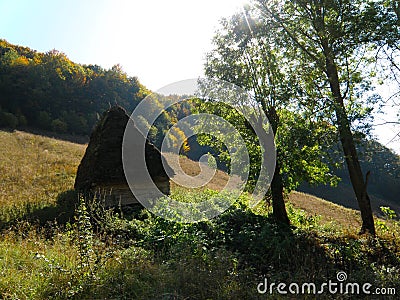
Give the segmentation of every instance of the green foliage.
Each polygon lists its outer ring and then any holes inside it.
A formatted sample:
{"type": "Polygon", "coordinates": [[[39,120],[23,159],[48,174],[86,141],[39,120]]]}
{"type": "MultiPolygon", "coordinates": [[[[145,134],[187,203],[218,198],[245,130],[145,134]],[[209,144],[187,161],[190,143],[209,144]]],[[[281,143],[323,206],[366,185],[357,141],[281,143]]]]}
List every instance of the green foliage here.
{"type": "Polygon", "coordinates": [[[378,220],[375,221],[375,223],[376,227],[380,230],[385,233],[389,232],[389,228],[386,223],[386,222],[383,221],[378,219],[378,220]]]}
{"type": "Polygon", "coordinates": [[[312,229],[321,225],[319,223],[322,216],[318,215],[313,215],[311,216],[304,211],[305,210],[301,210],[295,209],[290,203],[287,206],[289,218],[290,218],[292,223],[294,226],[306,229],[312,229]]]}
{"type": "Polygon", "coordinates": [[[380,207],[382,212],[387,220],[393,220],[397,218],[396,212],[389,207],[382,207],[384,206],[380,207]]]}
{"type": "Polygon", "coordinates": [[[256,14],[262,22],[262,26],[267,31],[274,29],[281,33],[275,41],[279,44],[282,54],[292,67],[298,71],[292,74],[300,89],[301,103],[311,110],[311,114],[336,126],[341,143],[348,170],[351,175],[352,186],[363,218],[362,231],[375,232],[372,212],[368,201],[361,197],[364,187],[364,176],[359,163],[358,154],[354,141],[356,136],[352,130],[362,131],[367,134],[372,125],[372,109],[381,100],[379,96],[372,94],[373,88],[371,76],[377,59],[377,44],[381,50],[387,43],[387,37],[393,35],[399,37],[399,28],[395,15],[383,1],[363,1],[359,0],[331,1],[294,1],[278,0],[274,1],[258,0],[255,4],[256,14]]]}
{"type": "Polygon", "coordinates": [[[93,231],[92,226],[90,221],[90,217],[83,197],[80,197],[79,205],[76,210],[75,220],[76,224],[77,241],[79,257],[79,266],[83,277],[94,277],[94,270],[91,268],[94,262],[93,237],[93,231]]]}
{"type": "MultiPolygon", "coordinates": [[[[292,227],[278,227],[270,218],[270,211],[265,203],[253,210],[249,209],[249,196],[245,193],[234,203],[235,198],[226,199],[234,204],[221,215],[211,220],[194,224],[170,222],[152,214],[140,207],[104,209],[101,205],[101,199],[79,199],[71,189],[77,165],[84,152],[83,146],[16,131],[0,133],[3,146],[0,150],[1,185],[0,202],[1,235],[0,246],[0,296],[6,299],[159,299],[167,298],[190,299],[260,299],[255,287],[266,277],[272,282],[309,282],[311,277],[317,283],[335,279],[338,270],[345,270],[352,281],[371,282],[375,285],[400,288],[399,228],[396,222],[377,219],[385,224],[387,231],[378,228],[378,239],[355,235],[358,217],[347,217],[347,209],[338,208],[338,214],[346,215],[345,221],[333,225],[325,224],[324,220],[330,212],[320,212],[318,207],[303,211],[290,204],[287,205],[292,227]]],[[[171,197],[180,202],[201,202],[218,193],[212,190],[187,190],[173,187],[171,197]]]]}
{"type": "Polygon", "coordinates": [[[51,127],[52,131],[60,133],[66,133],[68,128],[68,125],[63,121],[59,119],[56,119],[51,122],[51,127]]]}
{"type": "Polygon", "coordinates": [[[277,134],[276,142],[282,153],[281,160],[282,170],[285,186],[288,191],[294,190],[303,182],[307,182],[313,185],[320,183],[336,185],[339,179],[330,169],[337,164],[329,158],[329,153],[336,138],[334,128],[326,123],[308,119],[307,117],[288,110],[282,110],[279,114],[281,125],[277,134]]]}
{"type": "Polygon", "coordinates": [[[86,297],[91,295],[94,286],[99,282],[101,269],[110,260],[114,253],[114,250],[106,248],[103,242],[94,234],[94,230],[91,221],[91,215],[84,198],[80,197],[75,212],[75,222],[71,224],[67,223],[63,232],[56,229],[64,244],[76,255],[76,259],[72,265],[69,265],[57,258],[49,258],[45,255],[40,253],[35,253],[35,259],[41,260],[44,264],[47,271],[58,284],[51,284],[41,291],[41,297],[55,297],[61,299],[66,299],[86,297]]]}
{"type": "MultiPolygon", "coordinates": [[[[280,123],[275,139],[275,143],[281,154],[278,158],[281,165],[284,186],[287,192],[295,189],[304,181],[314,184],[321,183],[328,183],[334,186],[338,181],[338,177],[334,175],[329,166],[336,165],[329,157],[329,153],[332,144],[335,140],[335,129],[323,122],[318,123],[307,119],[296,113],[286,109],[282,109],[278,112],[280,123]]],[[[246,149],[248,150],[250,159],[250,170],[247,190],[251,190],[256,182],[261,162],[261,147],[258,139],[254,131],[250,125],[238,111],[221,104],[203,103],[198,107],[199,111],[204,111],[211,112],[231,122],[238,131],[246,143],[246,149]]],[[[218,159],[224,161],[229,169],[231,158],[226,148],[219,140],[208,135],[203,134],[198,136],[199,144],[212,146],[219,154],[218,159]]]]}
{"type": "MultiPolygon", "coordinates": [[[[375,222],[377,226],[382,232],[387,233],[393,230],[397,233],[400,228],[400,222],[397,215],[395,211],[389,207],[387,207],[381,206],[380,208],[382,213],[385,220],[385,221],[377,219],[375,222]],[[394,227],[395,228],[390,228],[390,224],[394,227]]],[[[393,235],[395,234],[394,232],[393,235]]]]}
{"type": "Polygon", "coordinates": [[[5,127],[9,128],[14,129],[17,127],[18,123],[18,119],[14,114],[0,110],[0,127],[5,127]]]}
{"type": "Polygon", "coordinates": [[[47,129],[51,127],[50,126],[52,122],[51,118],[48,112],[44,111],[39,111],[39,112],[37,116],[36,122],[39,127],[43,129],[47,129]]]}
{"type": "MultiPolygon", "coordinates": [[[[216,34],[213,40],[214,48],[207,56],[207,61],[205,69],[207,75],[216,78],[225,80],[235,84],[249,92],[252,96],[252,103],[239,103],[239,111],[219,105],[206,107],[203,111],[210,111],[230,121],[240,133],[246,144],[250,157],[250,174],[247,189],[251,189],[258,177],[262,156],[261,146],[253,129],[240,115],[240,109],[251,109],[250,106],[254,106],[263,111],[268,118],[270,127],[266,130],[272,129],[275,139],[277,157],[276,168],[281,174],[275,174],[271,186],[271,192],[273,204],[280,203],[284,208],[283,197],[284,191],[289,192],[297,187],[304,181],[312,184],[321,183],[337,184],[338,178],[330,172],[328,153],[336,138],[335,132],[329,124],[317,118],[308,110],[309,104],[318,100],[320,95],[313,93],[307,93],[303,84],[299,79],[298,72],[304,72],[299,70],[285,54],[284,44],[272,23],[265,24],[264,16],[258,15],[250,5],[242,12],[222,21],[222,27],[216,34]]],[[[222,149],[217,140],[201,138],[201,144],[210,143],[223,153],[222,158],[228,161],[229,157],[226,150],[222,149]]],[[[286,220],[281,209],[276,204],[277,217],[286,220]]]]}

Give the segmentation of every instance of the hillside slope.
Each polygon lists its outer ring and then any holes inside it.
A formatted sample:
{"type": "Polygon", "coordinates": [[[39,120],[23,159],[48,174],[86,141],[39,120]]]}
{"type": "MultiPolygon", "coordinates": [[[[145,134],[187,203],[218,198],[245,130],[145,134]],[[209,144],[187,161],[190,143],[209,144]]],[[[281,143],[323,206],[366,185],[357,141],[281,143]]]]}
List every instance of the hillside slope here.
{"type": "MultiPolygon", "coordinates": [[[[388,148],[373,139],[370,139],[358,144],[358,148],[361,167],[364,173],[370,172],[368,179],[367,190],[371,200],[371,205],[374,212],[379,215],[381,206],[389,206],[400,214],[400,156],[388,148]]],[[[353,190],[348,172],[346,167],[343,164],[341,168],[332,171],[341,179],[337,187],[326,186],[321,184],[316,186],[311,186],[305,183],[298,188],[301,191],[312,194],[349,208],[357,209],[358,205],[353,190]]],[[[336,161],[340,161],[339,156],[336,161]]]]}
{"type": "MultiPolygon", "coordinates": [[[[86,146],[21,132],[0,132],[3,145],[0,149],[0,200],[0,299],[260,299],[256,289],[260,279],[266,276],[277,282],[308,282],[315,279],[317,284],[336,278],[339,271],[346,272],[354,282],[373,282],[377,286],[400,290],[399,237],[399,223],[376,220],[378,237],[358,236],[359,217],[357,212],[306,194],[295,192],[290,195],[287,207],[292,227],[279,226],[269,218],[269,207],[265,203],[251,210],[238,203],[211,221],[188,224],[170,222],[144,210],[105,210],[82,200],[78,206],[62,204],[73,203],[72,196],[76,199],[76,194],[68,191],[72,188],[77,168],[86,146]]],[[[173,184],[171,196],[179,201],[204,199],[208,195],[215,195],[215,191],[189,191],[173,184]]],[[[199,163],[180,156],[182,169],[195,176],[199,170],[199,163]]],[[[208,188],[222,189],[228,174],[218,171],[208,188]]]]}
{"type": "MultiPolygon", "coordinates": [[[[328,223],[332,222],[355,230],[359,229],[361,225],[361,217],[358,211],[323,199],[303,192],[294,191],[291,192],[287,201],[293,205],[293,207],[303,210],[310,216],[314,216],[316,215],[320,216],[323,223],[328,223]]],[[[217,170],[214,176],[205,187],[216,190],[222,190],[227,182],[229,177],[229,175],[222,171],[217,170]]],[[[195,176],[199,174],[200,171],[199,162],[194,161],[180,155],[179,159],[182,168],[185,173],[191,176],[195,176]]],[[[176,184],[172,183],[172,189],[176,188],[176,184]]],[[[203,165],[202,168],[207,169],[207,165],[203,165]]],[[[336,192],[341,193],[340,188],[336,192]]]]}
{"type": "Polygon", "coordinates": [[[77,167],[85,151],[85,145],[82,145],[41,136],[19,131],[10,132],[0,131],[0,139],[2,144],[0,150],[0,223],[9,221],[40,208],[56,204],[57,199],[60,194],[73,188],[77,167]]]}
{"type": "MultiPolygon", "coordinates": [[[[87,146],[19,131],[10,132],[0,131],[0,137],[2,144],[0,151],[0,205],[1,209],[0,222],[4,222],[43,207],[55,205],[60,194],[73,188],[77,168],[87,146]]],[[[339,224],[358,228],[360,224],[360,218],[358,212],[305,193],[291,192],[288,200],[296,208],[302,209],[309,215],[320,215],[322,221],[327,222],[333,221],[339,224]]],[[[218,169],[213,178],[205,187],[216,190],[222,190],[228,179],[228,175],[218,169]]],[[[182,156],[180,158],[182,169],[188,174],[195,177],[200,171],[199,163],[182,156]]],[[[177,185],[172,183],[172,191],[177,185]]]]}

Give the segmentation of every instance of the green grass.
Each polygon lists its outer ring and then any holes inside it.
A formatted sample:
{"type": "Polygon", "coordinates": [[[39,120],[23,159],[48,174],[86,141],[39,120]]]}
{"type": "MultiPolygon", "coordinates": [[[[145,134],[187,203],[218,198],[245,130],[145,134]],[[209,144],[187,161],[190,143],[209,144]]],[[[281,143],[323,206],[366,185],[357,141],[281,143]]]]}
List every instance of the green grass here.
{"type": "MultiPolygon", "coordinates": [[[[377,219],[377,238],[356,235],[359,215],[355,212],[308,195],[295,193],[289,197],[288,210],[292,226],[288,228],[277,226],[269,217],[269,205],[261,204],[254,210],[246,206],[247,199],[245,195],[228,210],[213,220],[192,224],[169,222],[144,210],[137,210],[133,212],[100,209],[88,201],[81,201],[75,212],[69,202],[77,203],[77,196],[68,190],[72,189],[75,172],[84,151],[84,146],[19,132],[0,132],[4,146],[1,150],[1,188],[0,215],[3,226],[0,241],[0,295],[5,299],[266,299],[287,299],[278,295],[258,295],[256,285],[266,277],[272,282],[310,282],[321,283],[330,279],[335,280],[338,271],[345,271],[352,282],[369,282],[376,287],[395,287],[400,293],[400,225],[398,221],[377,219]],[[75,217],[54,220],[62,212],[75,217]]],[[[216,192],[206,190],[189,191],[173,186],[172,197],[179,201],[191,202],[207,199],[216,192]]],[[[335,295],[334,299],[352,299],[356,297],[335,295]]],[[[322,298],[330,298],[327,293],[322,298]]]]}

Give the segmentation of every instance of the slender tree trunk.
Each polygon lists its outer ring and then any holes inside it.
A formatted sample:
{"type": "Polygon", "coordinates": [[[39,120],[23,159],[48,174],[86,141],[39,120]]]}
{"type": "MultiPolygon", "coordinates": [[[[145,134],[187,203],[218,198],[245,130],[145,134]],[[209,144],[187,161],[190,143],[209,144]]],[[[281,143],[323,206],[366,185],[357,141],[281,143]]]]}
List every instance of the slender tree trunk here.
{"type": "Polygon", "coordinates": [[[290,221],[288,217],[284,201],[282,176],[280,173],[280,166],[279,159],[277,159],[276,165],[273,178],[271,184],[272,203],[273,211],[273,218],[279,223],[289,225],[290,221]]]}
{"type": "Polygon", "coordinates": [[[330,87],[335,103],[335,111],[338,125],[338,129],[341,142],[352,186],[356,196],[361,214],[362,222],[362,226],[360,234],[368,232],[373,235],[375,235],[375,229],[373,216],[369,197],[366,188],[366,183],[364,180],[356,149],[354,140],[347,114],[345,108],[343,98],[341,94],[337,68],[329,52],[325,52],[326,58],[326,72],[329,79],[330,87]]]}
{"type": "MultiPolygon", "coordinates": [[[[275,169],[273,177],[271,184],[272,204],[273,210],[273,217],[277,222],[282,224],[289,225],[290,221],[288,217],[285,205],[283,183],[282,176],[280,172],[280,152],[277,148],[277,156],[275,169]]],[[[276,111],[274,107],[272,107],[265,112],[270,122],[275,137],[279,121],[279,118],[276,111]]]]}

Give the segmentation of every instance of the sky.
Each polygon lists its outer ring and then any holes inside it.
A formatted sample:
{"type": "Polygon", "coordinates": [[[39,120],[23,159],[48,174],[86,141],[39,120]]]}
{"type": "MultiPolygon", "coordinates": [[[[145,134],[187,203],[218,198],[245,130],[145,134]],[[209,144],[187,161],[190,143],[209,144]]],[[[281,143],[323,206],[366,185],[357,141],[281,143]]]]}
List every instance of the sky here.
{"type": "MultiPolygon", "coordinates": [[[[83,64],[96,64],[108,69],[118,63],[128,75],[138,77],[139,81],[151,90],[155,91],[164,86],[178,81],[202,76],[205,54],[212,49],[211,40],[222,17],[228,17],[239,10],[248,0],[203,0],[199,1],[187,0],[0,0],[0,38],[5,39],[10,43],[25,46],[43,52],[56,49],[65,53],[72,61],[83,64]]],[[[374,132],[382,143],[400,154],[400,139],[391,141],[400,130],[399,125],[379,125],[374,132]]],[[[389,106],[383,115],[376,116],[376,122],[381,124],[383,120],[395,119],[395,110],[389,106]]],[[[388,92],[381,88],[385,98],[388,92]]]]}
{"type": "Polygon", "coordinates": [[[238,10],[246,0],[212,0],[190,1],[176,0],[160,1],[153,0],[131,1],[115,0],[108,1],[102,0],[34,0],[0,0],[0,38],[4,38],[10,42],[32,48],[39,51],[45,51],[56,49],[65,53],[72,61],[85,64],[97,64],[107,68],[119,63],[130,76],[137,76],[140,82],[150,89],[155,90],[178,80],[197,77],[203,73],[203,61],[206,51],[211,49],[210,41],[222,17],[228,17],[238,10]]]}

